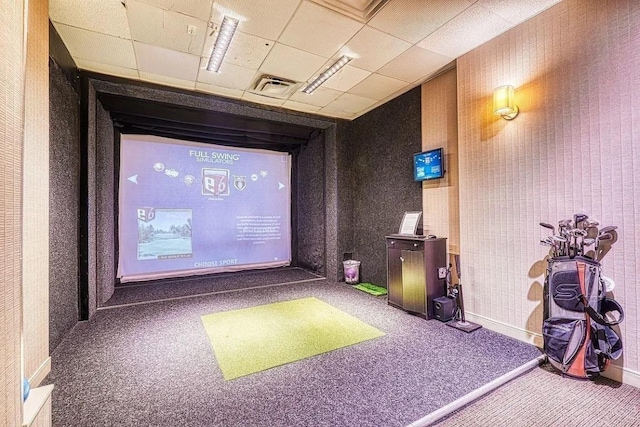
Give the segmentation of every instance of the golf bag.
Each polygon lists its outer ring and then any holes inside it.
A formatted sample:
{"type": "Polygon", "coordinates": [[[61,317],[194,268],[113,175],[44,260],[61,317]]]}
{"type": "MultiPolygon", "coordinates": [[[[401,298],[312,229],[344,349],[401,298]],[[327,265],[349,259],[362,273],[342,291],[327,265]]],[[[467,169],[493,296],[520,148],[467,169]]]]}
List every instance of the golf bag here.
{"type": "Polygon", "coordinates": [[[607,298],[601,275],[600,263],[589,258],[580,256],[573,257],[562,256],[549,258],[544,290],[544,320],[543,327],[544,351],[553,366],[569,376],[580,378],[594,378],[607,368],[610,360],[619,358],[622,353],[622,343],[620,337],[612,327],[622,321],[624,316],[622,308],[615,300],[607,298]]]}

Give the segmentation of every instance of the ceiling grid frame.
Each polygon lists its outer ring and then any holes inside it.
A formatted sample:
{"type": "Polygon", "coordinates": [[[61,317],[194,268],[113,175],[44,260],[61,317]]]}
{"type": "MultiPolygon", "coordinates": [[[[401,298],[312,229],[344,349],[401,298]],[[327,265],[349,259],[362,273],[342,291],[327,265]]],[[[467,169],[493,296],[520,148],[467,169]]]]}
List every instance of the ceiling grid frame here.
{"type": "Polygon", "coordinates": [[[351,120],[414,88],[446,68],[459,56],[559,2],[561,0],[533,0],[517,5],[498,0],[335,0],[188,0],[181,2],[165,0],[88,0],[79,3],[74,0],[50,0],[50,18],[80,69],[204,93],[308,113],[351,120]],[[230,47],[219,76],[204,70],[217,33],[216,28],[226,13],[241,19],[236,36],[241,42],[230,47]],[[297,81],[301,88],[283,98],[272,98],[249,92],[263,75],[297,81]],[[343,55],[355,58],[310,96],[299,91],[343,55]],[[172,20],[171,25],[141,24],[140,20],[151,14],[172,20]],[[95,10],[100,10],[99,19],[90,19],[95,10]],[[313,24],[313,17],[321,17],[324,23],[313,24]],[[151,33],[140,37],[140,27],[151,33]],[[464,43],[458,41],[462,34],[468,36],[464,43]],[[196,42],[196,47],[188,45],[189,39],[196,42]],[[150,13],[135,13],[136,8],[150,13]],[[196,34],[187,35],[189,28],[196,34]]]}

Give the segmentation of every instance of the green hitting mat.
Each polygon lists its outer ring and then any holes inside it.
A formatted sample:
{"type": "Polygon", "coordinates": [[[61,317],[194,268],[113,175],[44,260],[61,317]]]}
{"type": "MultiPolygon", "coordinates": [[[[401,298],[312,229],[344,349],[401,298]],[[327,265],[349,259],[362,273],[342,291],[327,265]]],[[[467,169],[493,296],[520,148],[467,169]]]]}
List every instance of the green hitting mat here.
{"type": "Polygon", "coordinates": [[[258,372],[382,336],[383,332],[314,297],[299,299],[202,316],[202,322],[211,342],[213,350],[225,380],[229,380],[258,372]]]}
{"type": "Polygon", "coordinates": [[[362,291],[370,294],[376,296],[387,295],[387,289],[370,283],[361,283],[354,286],[353,287],[362,291]]]}

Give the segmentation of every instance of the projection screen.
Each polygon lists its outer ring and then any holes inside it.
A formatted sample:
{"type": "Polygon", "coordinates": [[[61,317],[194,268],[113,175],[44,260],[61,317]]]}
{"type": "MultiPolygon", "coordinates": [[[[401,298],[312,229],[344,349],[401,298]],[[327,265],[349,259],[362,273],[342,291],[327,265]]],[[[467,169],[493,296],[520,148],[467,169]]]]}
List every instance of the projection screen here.
{"type": "Polygon", "coordinates": [[[143,135],[121,135],[119,185],[118,249],[118,278],[124,282],[283,266],[291,264],[291,156],[286,153],[264,150],[236,148],[143,135]]]}

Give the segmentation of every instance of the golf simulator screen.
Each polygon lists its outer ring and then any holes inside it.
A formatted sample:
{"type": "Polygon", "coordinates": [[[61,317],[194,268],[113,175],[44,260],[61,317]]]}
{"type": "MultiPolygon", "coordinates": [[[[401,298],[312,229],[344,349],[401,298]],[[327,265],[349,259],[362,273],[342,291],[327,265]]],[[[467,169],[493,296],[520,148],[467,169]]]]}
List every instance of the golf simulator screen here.
{"type": "Polygon", "coordinates": [[[286,153],[264,150],[235,148],[141,135],[121,135],[119,183],[119,217],[118,222],[119,244],[118,277],[123,282],[289,265],[291,261],[291,195],[290,189],[291,157],[286,153]]]}

